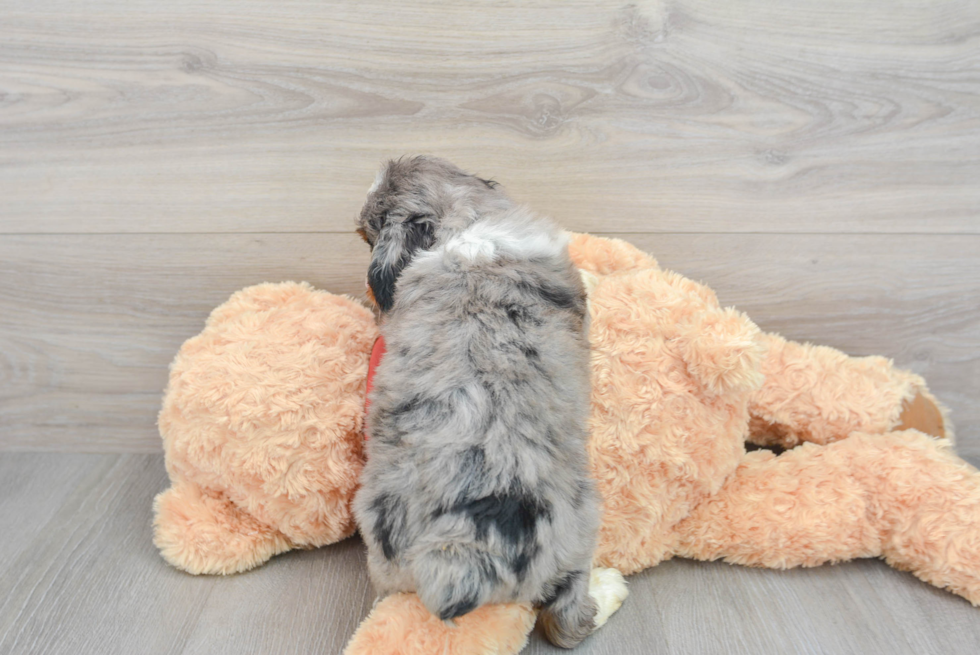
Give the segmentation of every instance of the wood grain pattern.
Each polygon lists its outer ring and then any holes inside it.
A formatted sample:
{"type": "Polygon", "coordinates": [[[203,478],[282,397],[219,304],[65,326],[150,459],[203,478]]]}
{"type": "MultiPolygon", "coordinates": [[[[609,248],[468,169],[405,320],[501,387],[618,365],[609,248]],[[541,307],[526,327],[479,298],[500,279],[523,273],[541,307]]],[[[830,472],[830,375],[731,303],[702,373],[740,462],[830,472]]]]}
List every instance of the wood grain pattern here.
{"type": "Polygon", "coordinates": [[[0,40],[0,233],[345,231],[381,158],[408,152],[435,152],[502,181],[521,199],[583,231],[980,233],[980,94],[980,7],[972,0],[888,4],[882,12],[845,1],[806,0],[781,9],[764,0],[730,3],[705,0],[541,3],[237,2],[179,0],[161,8],[152,2],[87,2],[83,13],[46,2],[12,0],[4,4],[0,40]]]}
{"type": "Polygon", "coordinates": [[[152,497],[168,485],[161,455],[113,455],[109,456],[6,454],[0,457],[0,481],[13,472],[45,479],[53,493],[47,496],[36,489],[6,486],[0,500],[0,523],[7,534],[29,526],[32,535],[0,563],[0,652],[13,654],[96,653],[100,655],[142,653],[339,653],[361,616],[367,613],[374,596],[365,572],[363,545],[354,539],[314,553],[295,553],[274,560],[255,573],[222,578],[189,576],[167,566],[153,548],[150,517],[152,497]],[[27,513],[28,508],[39,505],[43,511],[27,513]]]}
{"type": "MultiPolygon", "coordinates": [[[[298,278],[335,292],[361,295],[368,252],[349,229],[381,159],[428,151],[502,182],[514,196],[575,230],[622,235],[689,277],[703,280],[766,329],[859,354],[883,354],[923,375],[953,411],[964,456],[980,464],[980,6],[977,1],[683,0],[524,2],[237,0],[95,0],[78,5],[50,0],[6,0],[0,14],[0,654],[338,653],[374,601],[359,540],[279,557],[253,573],[227,578],[192,578],[166,567],[151,544],[150,502],[166,483],[155,422],[169,362],[183,340],[199,332],[209,311],[241,286],[298,278]],[[101,455],[9,451],[108,451],[101,455]]],[[[632,595],[619,614],[575,652],[609,655],[664,653],[974,653],[980,637],[976,608],[873,560],[785,573],[674,560],[630,578],[632,595]]],[[[526,653],[557,653],[537,633],[526,653]]]]}
{"type": "MultiPolygon", "coordinates": [[[[208,313],[237,289],[264,281],[305,280],[330,291],[362,296],[368,249],[354,235],[114,235],[10,236],[0,241],[0,275],[11,281],[0,292],[0,448],[154,452],[160,447],[154,424],[167,374],[166,367],[183,341],[199,332],[208,313]]],[[[980,451],[980,236],[846,235],[630,235],[620,235],[658,257],[662,265],[712,285],[723,303],[745,310],[762,328],[796,340],[823,343],[855,355],[882,354],[925,376],[936,393],[952,407],[963,452],[980,451]]]]}
{"type": "MultiPolygon", "coordinates": [[[[374,594],[365,570],[363,545],[357,537],[317,550],[288,553],[249,573],[225,577],[192,577],[168,567],[154,549],[149,519],[152,497],[168,485],[161,455],[97,455],[34,453],[0,453],[0,613],[0,652],[11,655],[97,654],[102,655],[205,655],[338,653],[372,605],[374,594]]],[[[590,655],[631,655],[707,653],[852,653],[891,655],[973,652],[980,638],[977,610],[961,599],[872,560],[816,568],[774,571],[676,559],[629,578],[631,595],[619,613],[574,652],[590,655]]],[[[536,632],[524,654],[559,654],[536,632]]]]}

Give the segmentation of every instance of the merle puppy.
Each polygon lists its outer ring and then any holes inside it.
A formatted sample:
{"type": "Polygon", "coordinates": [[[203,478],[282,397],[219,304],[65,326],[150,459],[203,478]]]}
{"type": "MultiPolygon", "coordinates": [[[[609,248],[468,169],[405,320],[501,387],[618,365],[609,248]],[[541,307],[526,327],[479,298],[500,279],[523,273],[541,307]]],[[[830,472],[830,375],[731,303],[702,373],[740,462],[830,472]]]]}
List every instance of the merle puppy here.
{"type": "Polygon", "coordinates": [[[387,353],[376,372],[368,419],[367,462],[353,508],[368,549],[369,573],[380,594],[414,590],[432,613],[448,621],[489,602],[529,601],[541,606],[546,636],[556,645],[572,648],[609,615],[589,593],[590,567],[599,521],[598,500],[587,472],[586,427],[590,388],[586,297],[581,278],[568,256],[566,236],[554,225],[513,202],[492,182],[467,174],[446,161],[425,156],[390,161],[379,173],[358,220],[358,231],[373,249],[367,280],[381,313],[387,353]]]}

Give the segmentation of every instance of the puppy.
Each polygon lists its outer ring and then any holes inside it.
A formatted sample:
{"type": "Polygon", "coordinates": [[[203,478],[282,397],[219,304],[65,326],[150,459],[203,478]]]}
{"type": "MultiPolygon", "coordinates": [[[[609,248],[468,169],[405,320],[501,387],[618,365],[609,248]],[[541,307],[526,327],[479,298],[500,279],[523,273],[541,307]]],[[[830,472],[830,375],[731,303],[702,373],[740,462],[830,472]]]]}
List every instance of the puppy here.
{"type": "Polygon", "coordinates": [[[541,607],[546,636],[557,646],[573,647],[596,627],[597,603],[589,593],[590,567],[599,521],[598,499],[587,471],[586,442],[590,387],[586,297],[581,280],[568,255],[566,237],[556,226],[514,203],[492,182],[469,175],[447,162],[427,156],[390,161],[379,173],[358,220],[358,231],[373,250],[367,280],[379,309],[387,353],[376,371],[368,418],[367,462],[353,508],[367,548],[370,577],[381,595],[413,590],[431,612],[448,622],[486,603],[529,601],[541,607]]]}

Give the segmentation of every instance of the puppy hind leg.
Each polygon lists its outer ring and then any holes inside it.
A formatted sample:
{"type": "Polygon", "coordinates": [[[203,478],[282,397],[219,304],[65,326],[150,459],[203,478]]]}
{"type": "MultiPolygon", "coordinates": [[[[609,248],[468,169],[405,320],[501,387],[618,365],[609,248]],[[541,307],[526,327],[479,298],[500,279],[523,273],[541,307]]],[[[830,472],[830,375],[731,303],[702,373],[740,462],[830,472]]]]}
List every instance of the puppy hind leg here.
{"type": "Polygon", "coordinates": [[[489,553],[467,545],[451,544],[444,548],[427,552],[418,557],[412,564],[418,596],[430,611],[444,621],[449,621],[466,614],[487,602],[500,581],[494,559],[489,553]]]}
{"type": "Polygon", "coordinates": [[[591,570],[589,589],[589,593],[596,602],[598,610],[595,619],[595,629],[602,627],[611,615],[619,609],[629,594],[627,585],[622,575],[618,570],[611,568],[602,568],[596,567],[591,570]]]}
{"type": "Polygon", "coordinates": [[[589,578],[586,572],[581,570],[569,573],[563,578],[557,581],[550,597],[543,606],[539,617],[546,637],[554,645],[563,648],[572,648],[576,646],[596,628],[595,618],[598,612],[598,606],[595,599],[589,593],[589,578]]]}
{"type": "Polygon", "coordinates": [[[582,570],[570,573],[556,584],[552,596],[542,608],[540,619],[546,636],[552,644],[564,648],[572,648],[593,632],[604,625],[610,616],[618,610],[629,593],[625,581],[619,571],[609,568],[594,568],[588,577],[582,570]]]}

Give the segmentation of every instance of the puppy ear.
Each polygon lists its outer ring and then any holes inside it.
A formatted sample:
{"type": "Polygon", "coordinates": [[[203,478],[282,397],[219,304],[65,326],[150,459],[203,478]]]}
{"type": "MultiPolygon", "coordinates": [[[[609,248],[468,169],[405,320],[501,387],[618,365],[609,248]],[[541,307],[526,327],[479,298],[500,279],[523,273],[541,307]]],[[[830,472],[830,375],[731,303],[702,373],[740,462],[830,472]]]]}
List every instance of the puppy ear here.
{"type": "Polygon", "coordinates": [[[368,271],[368,283],[375,300],[383,312],[389,311],[393,305],[397,279],[402,271],[411,261],[417,251],[431,248],[435,240],[435,225],[430,216],[416,214],[403,221],[397,222],[388,221],[381,231],[372,253],[372,258],[368,271]]]}
{"type": "Polygon", "coordinates": [[[383,312],[389,311],[393,304],[396,278],[405,264],[396,256],[393,261],[389,244],[379,242],[373,252],[372,258],[368,271],[368,284],[375,301],[383,312]]]}

